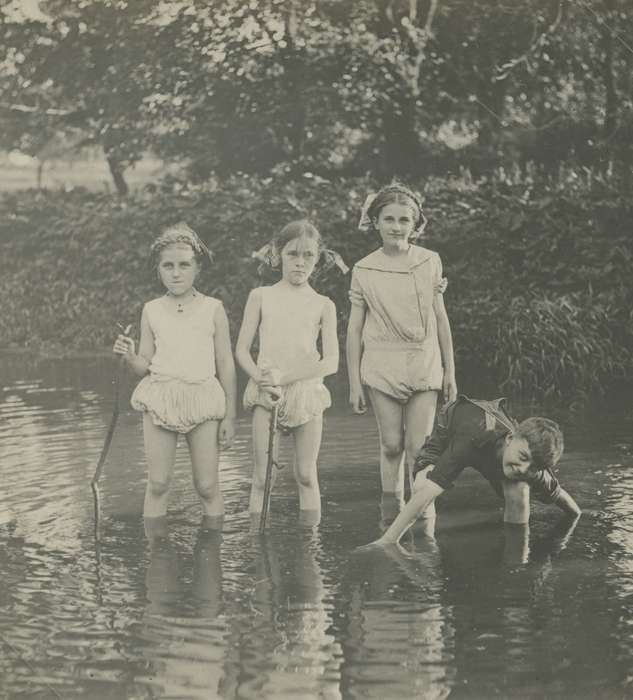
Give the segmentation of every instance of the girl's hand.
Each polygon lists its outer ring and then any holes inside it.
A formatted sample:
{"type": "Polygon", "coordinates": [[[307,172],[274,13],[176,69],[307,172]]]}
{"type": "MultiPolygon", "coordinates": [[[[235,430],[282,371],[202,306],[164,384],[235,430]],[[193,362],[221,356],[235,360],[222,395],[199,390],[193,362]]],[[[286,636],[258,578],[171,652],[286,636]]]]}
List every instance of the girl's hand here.
{"type": "Polygon", "coordinates": [[[446,277],[442,277],[439,281],[435,286],[434,290],[435,294],[443,294],[446,290],[448,285],[448,281],[446,277]]]}
{"type": "Polygon", "coordinates": [[[124,356],[128,359],[135,355],[135,341],[130,337],[123,334],[119,334],[116,339],[113,348],[113,353],[124,356]]]}
{"type": "Polygon", "coordinates": [[[362,385],[357,386],[359,387],[350,387],[350,393],[349,402],[352,409],[353,413],[360,415],[366,413],[367,406],[365,394],[362,385]]]}
{"type": "Polygon", "coordinates": [[[273,386],[275,385],[260,385],[260,389],[268,394],[271,401],[274,402],[280,399],[282,395],[282,390],[279,385],[273,386]]]}
{"type": "Polygon", "coordinates": [[[221,450],[228,449],[232,444],[235,433],[235,423],[233,418],[225,417],[220,423],[218,433],[218,439],[219,445],[221,450]]]}
{"type": "Polygon", "coordinates": [[[443,381],[443,395],[444,403],[448,403],[454,401],[457,397],[457,387],[455,378],[454,374],[447,373],[445,371],[443,381]]]}
{"type": "Polygon", "coordinates": [[[281,384],[281,380],[282,374],[280,370],[276,368],[266,368],[261,370],[260,375],[260,381],[258,382],[263,389],[268,386],[273,387],[277,387],[281,384]]]}

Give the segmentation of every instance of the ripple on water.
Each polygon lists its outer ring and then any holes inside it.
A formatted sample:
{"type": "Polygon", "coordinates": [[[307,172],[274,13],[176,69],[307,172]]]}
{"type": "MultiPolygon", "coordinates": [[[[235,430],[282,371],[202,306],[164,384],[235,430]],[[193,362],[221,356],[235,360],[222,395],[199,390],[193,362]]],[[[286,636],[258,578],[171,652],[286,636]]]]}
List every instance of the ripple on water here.
{"type": "Polygon", "coordinates": [[[121,698],[167,697],[318,698],[568,697],[603,691],[624,694],[626,679],[633,677],[632,608],[633,540],[628,522],[633,514],[633,472],[622,444],[630,439],[630,424],[621,422],[611,430],[591,424],[570,436],[559,476],[587,511],[573,533],[559,529],[552,509],[536,507],[530,532],[509,534],[499,523],[497,502],[478,478],[466,475],[441,504],[437,541],[431,543],[416,532],[405,540],[409,555],[375,553],[363,558],[352,555],[352,548],[375,537],[395,513],[395,502],[379,498],[376,431],[372,417],[345,414],[339,400],[327,416],[320,463],[324,519],[318,531],[300,529],[289,438],[282,438],[283,469],[275,486],[266,537],[252,533],[247,509],[251,462],[250,430],[246,416],[239,420],[234,448],[221,456],[221,476],[227,512],[222,536],[200,530],[200,511],[184,443],[179,446],[166,537],[150,546],[143,528],[144,455],[138,415],[128,409],[129,387],[124,390],[119,421],[100,486],[103,507],[102,542],[95,545],[92,494],[88,487],[112,412],[112,363],[45,365],[23,371],[13,359],[0,403],[0,633],[8,646],[0,663],[2,690],[8,697],[121,698]],[[481,523],[472,502],[483,503],[481,523]]]}

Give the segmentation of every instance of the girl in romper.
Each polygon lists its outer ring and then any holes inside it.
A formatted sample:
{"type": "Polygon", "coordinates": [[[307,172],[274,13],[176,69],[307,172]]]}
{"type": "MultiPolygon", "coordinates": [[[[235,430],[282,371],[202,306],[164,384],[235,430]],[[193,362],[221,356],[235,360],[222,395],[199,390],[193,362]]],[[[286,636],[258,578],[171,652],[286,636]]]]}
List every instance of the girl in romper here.
{"type": "Polygon", "coordinates": [[[367,197],[359,226],[363,230],[373,230],[380,235],[382,246],[358,262],[353,269],[350,294],[351,306],[347,337],[347,357],[350,387],[350,404],[355,414],[366,411],[365,384],[368,388],[379,431],[382,493],[395,493],[399,502],[404,490],[403,460],[406,462],[410,485],[415,457],[433,426],[438,392],[442,392],[445,401],[453,400],[457,393],[451,332],[442,296],[445,285],[440,257],[437,253],[411,243],[423,230],[426,223],[419,197],[402,184],[392,184],[367,197]]]}
{"type": "Polygon", "coordinates": [[[146,519],[166,515],[170,482],[173,474],[178,434],[185,434],[192,463],[194,484],[210,526],[219,525],[224,512],[218,472],[219,448],[228,448],[233,440],[236,405],[236,383],[234,362],[231,351],[228,322],[222,303],[197,291],[193,285],[210,253],[197,234],[183,222],[166,229],[153,243],[151,251],[165,294],[145,304],[142,313],[138,354],[132,337],[118,335],[113,351],[123,356],[131,369],[143,377],[133,393],[131,401],[133,408],[143,412],[143,427],[148,476],[144,506],[146,519]]]}
{"type": "Polygon", "coordinates": [[[322,378],[337,372],[339,356],[335,305],[330,299],[315,292],[309,284],[309,279],[323,251],[323,245],[319,232],[309,221],[301,220],[289,223],[273,239],[270,245],[269,263],[274,267],[281,266],[282,279],[276,284],[252,290],[248,298],[236,347],[236,360],[250,378],[244,396],[244,407],[252,410],[254,470],[248,511],[255,517],[262,511],[271,409],[274,401],[278,399],[278,419],[280,426],[293,433],[295,454],[294,473],[298,488],[301,517],[306,524],[316,525],[319,521],[321,510],[317,465],[322,433],[322,413],[332,403],[322,378]],[[256,363],[251,354],[251,347],[258,332],[259,336],[259,351],[256,363]],[[316,347],[320,334],[322,353],[316,347]]]}

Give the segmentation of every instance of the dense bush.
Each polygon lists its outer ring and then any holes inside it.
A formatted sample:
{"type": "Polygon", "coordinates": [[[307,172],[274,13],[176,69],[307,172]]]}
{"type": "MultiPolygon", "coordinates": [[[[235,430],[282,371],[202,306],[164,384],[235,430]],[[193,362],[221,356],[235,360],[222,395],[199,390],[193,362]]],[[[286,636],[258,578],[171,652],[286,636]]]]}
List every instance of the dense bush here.
{"type": "MultiPolygon", "coordinates": [[[[633,295],[630,274],[633,251],[631,204],[613,193],[577,190],[560,193],[467,186],[463,183],[426,182],[428,237],[423,244],[440,252],[449,281],[446,301],[453,328],[459,373],[476,372],[503,386],[508,393],[558,393],[577,395],[607,388],[612,381],[632,377],[633,295]]],[[[294,180],[236,176],[192,189],[175,182],[126,200],[85,193],[20,193],[0,199],[0,250],[6,269],[0,280],[3,303],[0,325],[3,347],[23,347],[39,351],[70,352],[108,347],[116,331],[116,322],[137,322],[143,301],[160,292],[156,276],[146,260],[149,243],[163,225],[180,220],[189,222],[213,249],[216,260],[199,285],[206,292],[220,297],[225,303],[235,337],[249,289],[275,279],[270,271],[261,273],[251,254],[288,220],[308,215],[317,223],[328,244],[340,252],[350,265],[378,245],[376,240],[356,229],[360,203],[375,184],[366,179],[327,181],[310,175],[294,180]]],[[[313,285],[336,300],[340,322],[340,336],[344,338],[349,278],[334,268],[318,272],[313,285]]]]}

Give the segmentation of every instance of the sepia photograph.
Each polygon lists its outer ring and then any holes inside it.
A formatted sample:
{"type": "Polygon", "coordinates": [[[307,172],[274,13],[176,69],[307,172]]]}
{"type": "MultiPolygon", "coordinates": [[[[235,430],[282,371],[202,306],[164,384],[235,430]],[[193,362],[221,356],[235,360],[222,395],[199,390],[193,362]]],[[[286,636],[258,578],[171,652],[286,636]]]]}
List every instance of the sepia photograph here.
{"type": "Polygon", "coordinates": [[[0,577],[0,700],[625,700],[633,689],[633,0],[0,0],[0,577]]]}

